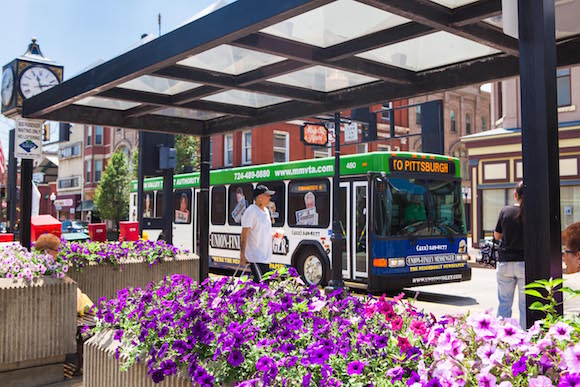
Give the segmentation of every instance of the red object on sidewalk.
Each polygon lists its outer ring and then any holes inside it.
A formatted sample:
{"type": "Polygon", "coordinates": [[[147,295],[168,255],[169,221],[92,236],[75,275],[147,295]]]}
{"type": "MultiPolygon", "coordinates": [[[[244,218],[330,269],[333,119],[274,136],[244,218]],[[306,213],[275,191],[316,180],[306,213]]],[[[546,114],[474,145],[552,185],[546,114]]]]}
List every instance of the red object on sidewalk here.
{"type": "Polygon", "coordinates": [[[36,241],[40,235],[46,233],[50,233],[55,235],[60,238],[61,236],[61,222],[57,220],[57,219],[50,215],[40,215],[31,217],[31,242],[36,241]]]}
{"type": "Polygon", "coordinates": [[[119,224],[120,229],[120,233],[119,240],[122,241],[137,241],[139,238],[139,222],[124,221],[119,224]]]}
{"type": "Polygon", "coordinates": [[[0,233],[0,243],[3,242],[13,242],[14,240],[14,235],[11,233],[0,233]]]}
{"type": "Polygon", "coordinates": [[[107,238],[106,231],[106,224],[104,223],[93,223],[88,225],[89,232],[89,236],[92,241],[102,242],[106,242],[107,238]]]}

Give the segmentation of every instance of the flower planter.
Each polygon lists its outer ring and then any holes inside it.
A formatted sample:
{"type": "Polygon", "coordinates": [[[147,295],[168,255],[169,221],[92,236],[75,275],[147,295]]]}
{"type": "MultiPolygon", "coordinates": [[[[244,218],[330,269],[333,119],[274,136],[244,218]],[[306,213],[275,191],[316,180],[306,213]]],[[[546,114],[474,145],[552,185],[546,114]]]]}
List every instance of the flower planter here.
{"type": "Polygon", "coordinates": [[[93,264],[83,267],[81,272],[71,268],[67,274],[77,282],[79,289],[89,297],[95,303],[102,297],[109,299],[115,297],[118,291],[127,287],[143,287],[152,282],[160,281],[166,276],[174,274],[183,274],[190,277],[195,280],[199,280],[199,256],[190,253],[188,254],[180,254],[174,259],[169,259],[151,266],[141,260],[135,260],[123,261],[121,264],[122,270],[116,270],[110,265],[103,265],[93,264]]]}
{"type": "Polygon", "coordinates": [[[175,376],[168,377],[162,382],[156,385],[147,374],[147,367],[143,364],[135,364],[126,371],[121,371],[121,365],[115,356],[115,352],[120,343],[113,340],[114,331],[105,331],[98,334],[85,342],[84,347],[83,382],[83,387],[103,387],[101,386],[113,387],[191,387],[191,383],[187,378],[175,376]]]}
{"type": "Polygon", "coordinates": [[[65,355],[76,351],[76,298],[77,284],[69,278],[59,279],[48,277],[38,277],[29,282],[22,279],[0,279],[0,381],[2,386],[32,386],[55,382],[64,379],[64,364],[65,355]]]}

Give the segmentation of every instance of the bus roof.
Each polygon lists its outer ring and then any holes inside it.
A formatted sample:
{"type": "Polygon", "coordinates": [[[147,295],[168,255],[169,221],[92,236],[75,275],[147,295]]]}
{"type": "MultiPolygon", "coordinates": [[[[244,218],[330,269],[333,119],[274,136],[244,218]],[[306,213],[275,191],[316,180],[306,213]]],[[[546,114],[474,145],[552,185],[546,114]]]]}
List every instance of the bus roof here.
{"type": "MultiPolygon", "coordinates": [[[[214,170],[210,171],[210,185],[218,185],[240,183],[254,183],[259,182],[318,177],[332,177],[334,173],[334,157],[303,160],[290,162],[269,164],[214,170]]],[[[341,176],[360,175],[370,172],[384,172],[389,174],[391,169],[390,160],[401,160],[396,166],[401,165],[402,171],[443,175],[438,168],[431,170],[433,162],[446,165],[451,163],[454,167],[449,169],[447,175],[451,175],[456,178],[460,178],[460,164],[459,159],[447,156],[422,153],[404,152],[370,152],[372,153],[357,154],[341,156],[340,163],[341,176]]],[[[200,185],[200,172],[174,175],[174,189],[197,187],[200,185]]],[[[163,189],[163,177],[158,177],[144,179],[144,191],[154,191],[163,189]]],[[[132,180],[131,185],[131,192],[137,192],[137,180],[132,180]]]]}

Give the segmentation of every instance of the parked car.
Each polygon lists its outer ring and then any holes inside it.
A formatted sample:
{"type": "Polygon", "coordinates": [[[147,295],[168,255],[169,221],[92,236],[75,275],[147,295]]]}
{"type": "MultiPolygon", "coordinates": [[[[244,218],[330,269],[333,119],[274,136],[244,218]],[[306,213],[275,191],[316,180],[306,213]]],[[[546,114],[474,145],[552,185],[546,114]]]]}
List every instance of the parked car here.
{"type": "Polygon", "coordinates": [[[62,222],[61,231],[64,233],[84,233],[88,235],[88,222],[75,220],[66,220],[62,222]]]}

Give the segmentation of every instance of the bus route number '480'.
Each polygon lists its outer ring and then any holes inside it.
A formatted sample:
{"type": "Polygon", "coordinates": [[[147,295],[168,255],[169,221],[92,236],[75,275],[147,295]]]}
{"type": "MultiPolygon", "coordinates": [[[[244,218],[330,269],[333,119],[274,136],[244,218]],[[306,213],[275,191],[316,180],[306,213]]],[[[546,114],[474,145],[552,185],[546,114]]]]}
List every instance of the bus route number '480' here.
{"type": "Polygon", "coordinates": [[[356,169],[356,162],[349,162],[346,164],[346,168],[349,169],[356,169]]]}

